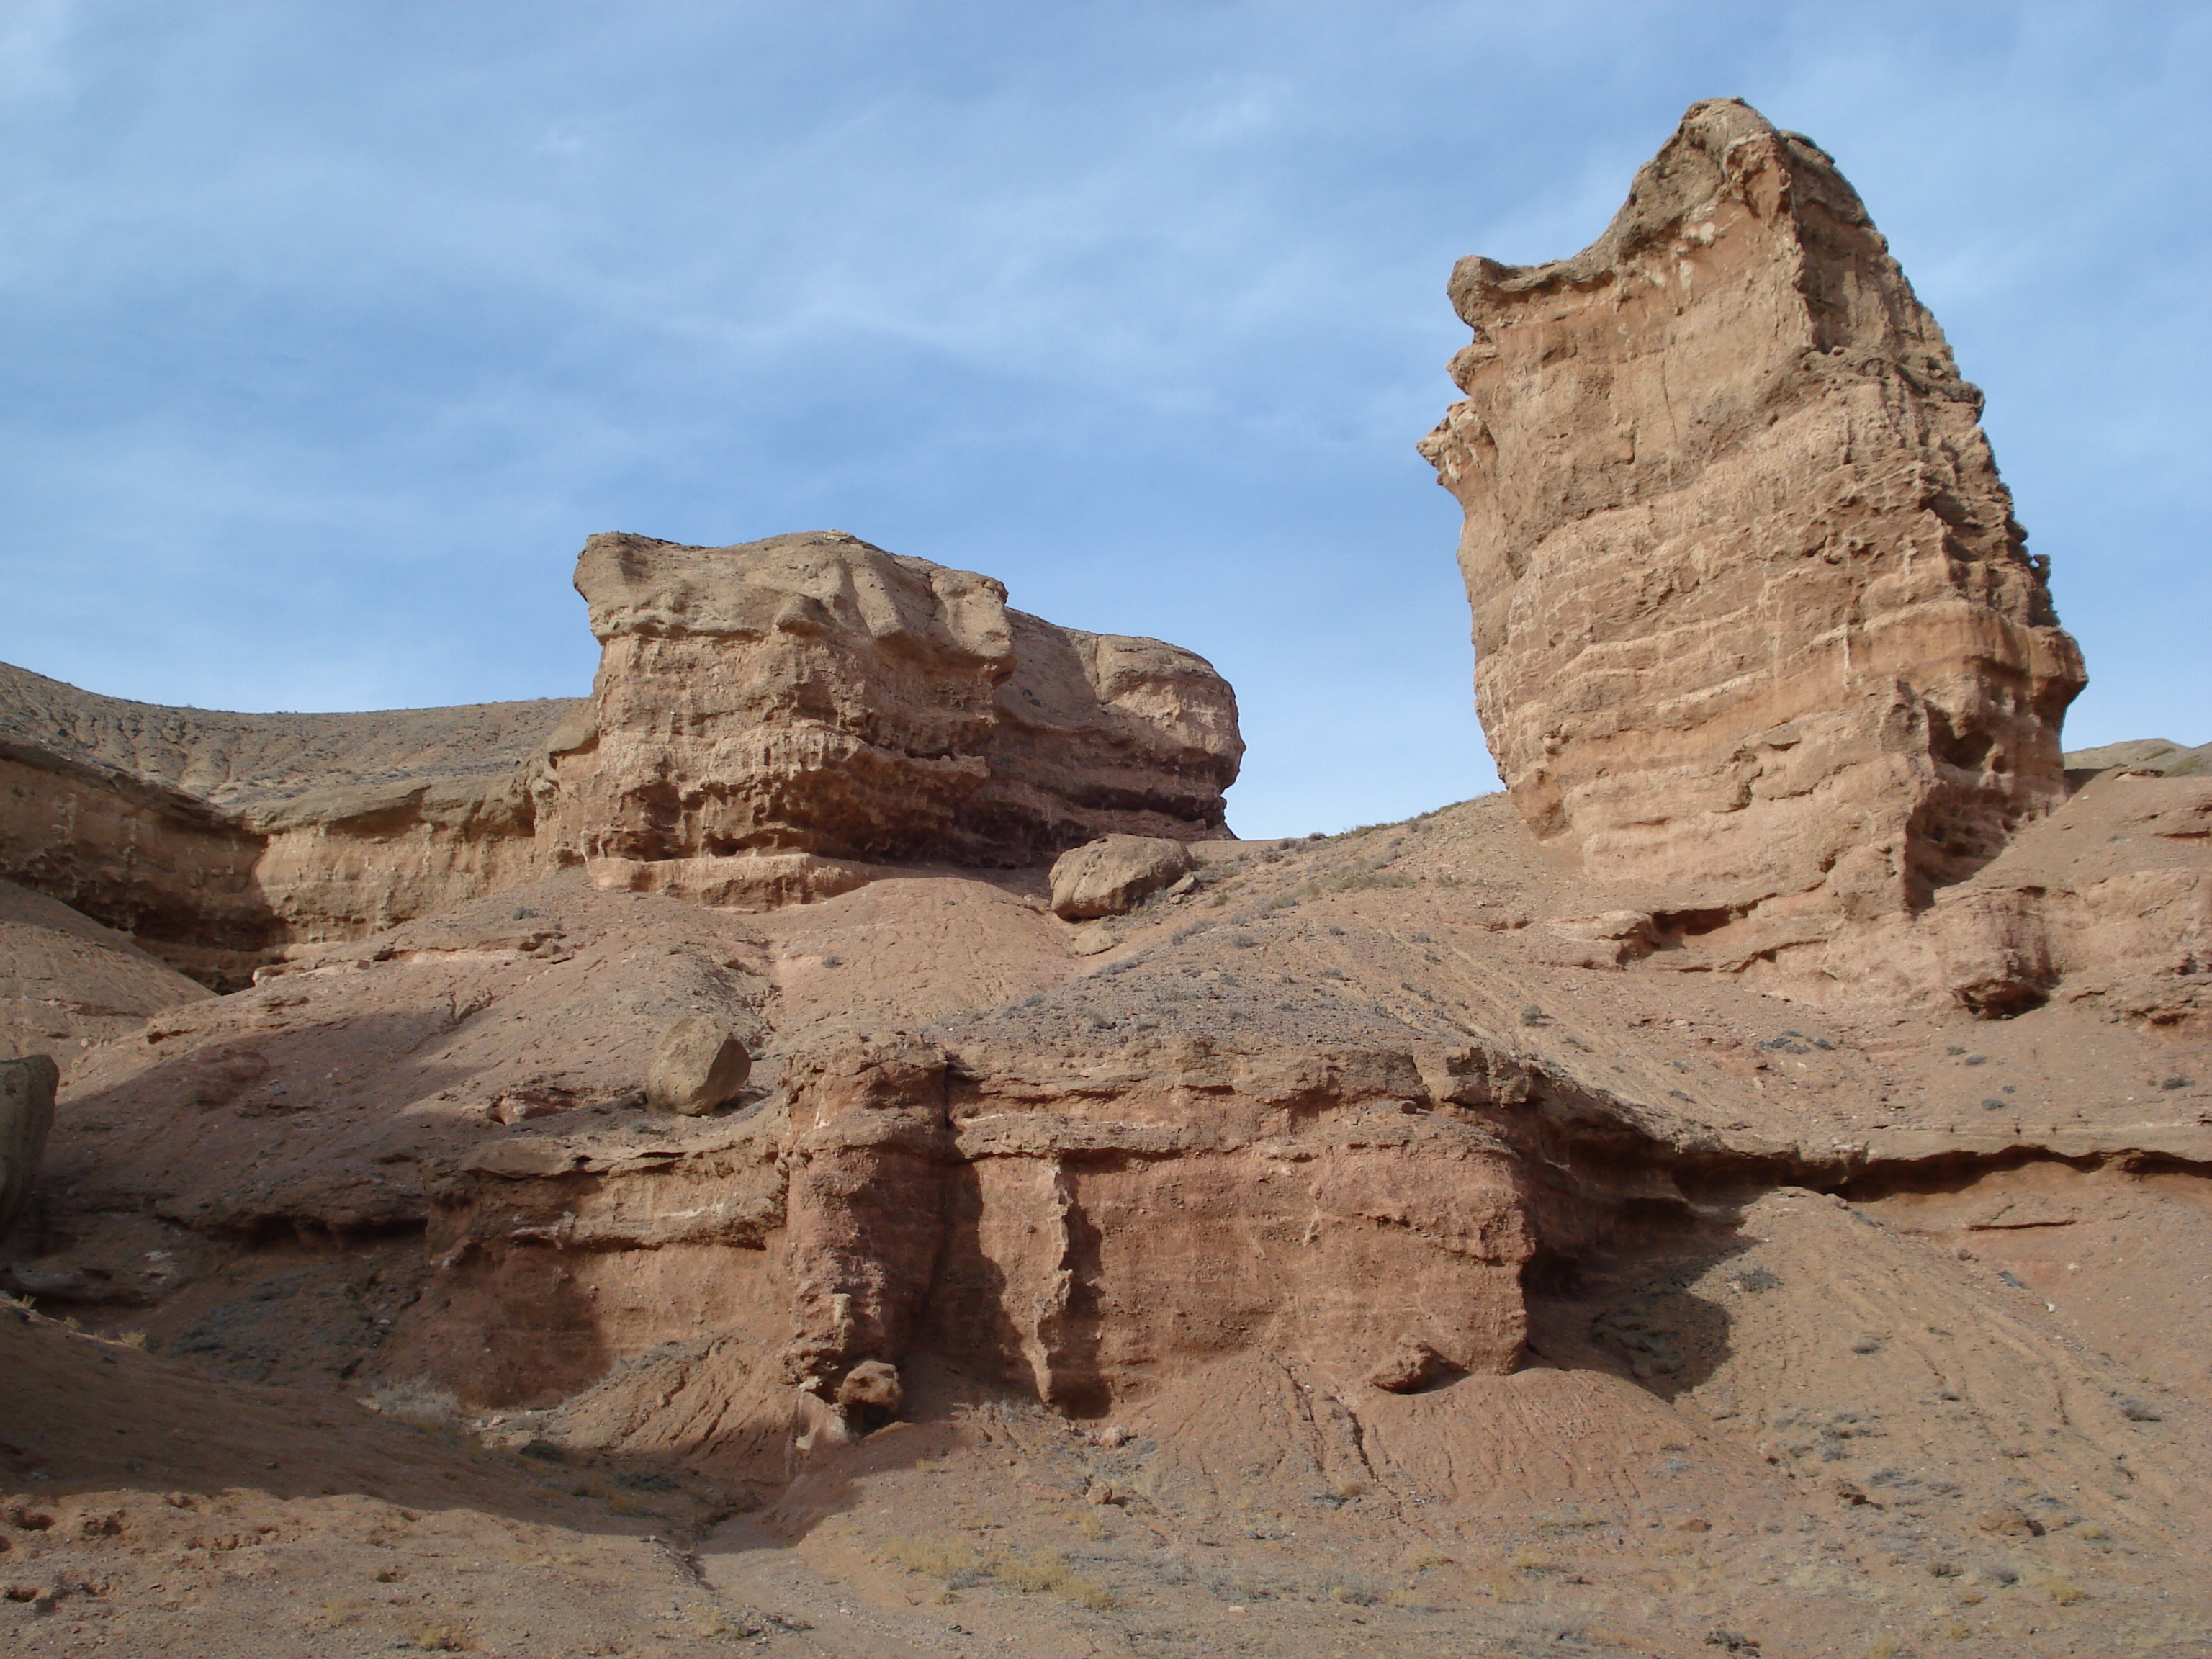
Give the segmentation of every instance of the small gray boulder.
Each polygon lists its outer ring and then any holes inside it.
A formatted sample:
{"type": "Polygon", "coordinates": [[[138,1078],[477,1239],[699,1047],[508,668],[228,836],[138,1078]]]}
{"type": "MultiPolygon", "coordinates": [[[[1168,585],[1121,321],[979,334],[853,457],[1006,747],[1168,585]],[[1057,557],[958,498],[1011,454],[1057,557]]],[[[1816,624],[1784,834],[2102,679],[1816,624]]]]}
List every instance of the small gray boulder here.
{"type": "Polygon", "coordinates": [[[678,1022],[667,1032],[658,1047],[647,1080],[647,1107],[654,1112],[687,1115],[704,1115],[733,1098],[748,1081],[751,1061],[744,1044],[720,1023],[705,1017],[693,1016],[678,1022]]]}
{"type": "Polygon", "coordinates": [[[1195,863],[1184,843],[1170,839],[1113,835],[1069,851],[1054,862],[1050,876],[1053,912],[1064,920],[1078,921],[1126,913],[1147,896],[1173,884],[1193,872],[1195,863]]]}

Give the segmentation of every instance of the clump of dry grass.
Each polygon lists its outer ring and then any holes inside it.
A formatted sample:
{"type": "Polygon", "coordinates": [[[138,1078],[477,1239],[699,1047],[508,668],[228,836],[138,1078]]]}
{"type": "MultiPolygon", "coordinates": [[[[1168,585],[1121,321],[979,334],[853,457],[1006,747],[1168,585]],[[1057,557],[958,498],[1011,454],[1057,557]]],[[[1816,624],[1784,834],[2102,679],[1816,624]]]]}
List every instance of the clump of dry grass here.
{"type": "Polygon", "coordinates": [[[984,1552],[964,1540],[938,1538],[899,1538],[887,1541],[882,1557],[916,1574],[940,1579],[951,1589],[988,1583],[1023,1594],[1049,1594],[1091,1611],[1106,1611],[1115,1604],[1105,1587],[1075,1572],[1056,1550],[1026,1552],[1016,1546],[984,1552]]]}
{"type": "Polygon", "coordinates": [[[458,1399],[450,1389],[439,1387],[423,1378],[386,1381],[374,1385],[359,1402],[373,1410],[422,1429],[445,1429],[457,1426],[462,1416],[458,1399]]]}
{"type": "Polygon", "coordinates": [[[419,1626],[412,1633],[412,1640],[417,1650],[429,1652],[457,1652],[474,1650],[477,1646],[476,1635],[472,1626],[465,1620],[444,1620],[419,1626]]]}

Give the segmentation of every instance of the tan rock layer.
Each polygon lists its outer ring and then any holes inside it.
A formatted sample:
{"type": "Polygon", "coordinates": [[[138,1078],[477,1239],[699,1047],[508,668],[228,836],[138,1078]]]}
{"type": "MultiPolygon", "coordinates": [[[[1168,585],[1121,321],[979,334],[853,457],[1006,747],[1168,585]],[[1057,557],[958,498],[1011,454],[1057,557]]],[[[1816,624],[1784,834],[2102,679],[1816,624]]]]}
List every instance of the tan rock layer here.
{"type": "MultiPolygon", "coordinates": [[[[1109,832],[1194,838],[1224,836],[1223,795],[1243,753],[1231,691],[1200,658],[1163,642],[1066,630],[1006,607],[1004,586],[988,578],[896,556],[836,532],[785,536],[729,548],[696,548],[614,534],[592,538],[576,569],[604,653],[589,714],[555,736],[534,783],[539,816],[561,858],[605,867],[611,884],[678,890],[694,882],[689,860],[799,854],[834,860],[933,860],[972,865],[1025,865],[1109,832]]],[[[711,884],[743,872],[709,868],[700,874],[711,884]]]]}
{"type": "Polygon", "coordinates": [[[64,900],[218,988],[233,988],[285,949],[354,939],[580,864],[602,887],[756,908],[818,899],[864,884],[884,860],[1019,866],[1111,832],[1187,839],[1224,836],[1223,797],[1242,757],[1233,693],[1200,657],[1161,641],[1067,630],[1007,608],[1001,584],[823,532],[726,548],[686,547],[628,535],[592,537],[576,573],[605,653],[592,698],[358,714],[245,715],[127,703],[0,665],[0,875],[64,900]]]}
{"type": "Polygon", "coordinates": [[[528,799],[518,787],[515,768],[576,704],[563,700],[369,714],[248,715],[153,706],[107,698],[0,664],[0,875],[61,900],[206,982],[228,988],[285,945],[355,939],[471,896],[529,879],[537,868],[528,799]]]}
{"type": "Polygon", "coordinates": [[[2058,722],[2085,680],[2079,653],[2052,614],[2045,560],[2031,558],[1977,420],[1981,404],[1851,189],[1823,152],[1731,100],[1695,105],[1601,238],[1574,258],[1526,268],[1465,258],[1453,272],[1451,299],[1476,336],[1450,365],[1465,397],[1420,446],[1467,512],[1460,558],[1474,609],[1479,708],[1503,778],[1537,834],[1575,850],[1592,875],[1651,882],[1679,907],[1741,911],[1772,900],[1863,919],[1917,908],[1996,855],[2015,827],[2063,799],[2058,722]]]}

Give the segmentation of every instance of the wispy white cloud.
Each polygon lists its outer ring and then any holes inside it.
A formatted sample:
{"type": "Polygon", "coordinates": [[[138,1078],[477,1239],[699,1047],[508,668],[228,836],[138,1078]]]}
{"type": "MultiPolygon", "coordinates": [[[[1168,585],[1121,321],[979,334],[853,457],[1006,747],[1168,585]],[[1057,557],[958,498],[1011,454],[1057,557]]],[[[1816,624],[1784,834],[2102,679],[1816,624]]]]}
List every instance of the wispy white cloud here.
{"type": "Polygon", "coordinates": [[[2173,617],[2203,610],[2199,495],[2206,120],[2191,94],[2212,58],[2201,9],[1870,4],[1839,35],[1829,6],[1431,3],[933,3],[451,6],[22,0],[0,27],[0,477],[9,497],[0,655],[129,695],[234,703],[411,703],[579,690],[590,649],[560,574],[584,532],[613,526],[717,540],[824,522],[1007,578],[1028,606],[1084,625],[1169,634],[1232,667],[1256,738],[1237,821],[1252,833],[1406,811],[1486,783],[1450,557],[1454,512],[1409,448],[1450,396],[1440,366],[1462,335],[1441,298],[1453,257],[1557,258],[1594,237],[1686,102],[1736,92],[1838,155],[1992,398],[1992,430],[2101,677],[2083,713],[2118,737],[2212,690],[2173,617]]]}

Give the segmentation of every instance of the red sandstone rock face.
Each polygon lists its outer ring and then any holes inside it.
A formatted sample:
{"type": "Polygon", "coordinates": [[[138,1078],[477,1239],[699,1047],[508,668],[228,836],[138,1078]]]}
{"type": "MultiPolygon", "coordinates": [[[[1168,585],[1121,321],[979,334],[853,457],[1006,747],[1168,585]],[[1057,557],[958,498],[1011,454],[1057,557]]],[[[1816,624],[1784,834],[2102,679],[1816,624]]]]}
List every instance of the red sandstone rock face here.
{"type": "Polygon", "coordinates": [[[732,548],[692,548],[623,534],[592,538],[575,576],[605,653],[589,711],[554,737],[535,785],[539,817],[559,859],[584,860],[602,885],[680,893],[719,902],[817,896],[859,884],[863,860],[928,859],[973,865],[1024,865],[1109,832],[1199,839],[1224,836],[1222,791],[1234,780],[1242,752],[1231,690],[1200,658],[1160,641],[1079,634],[1006,609],[1002,585],[988,578],[890,554],[838,532],[786,535],[732,548]]]}
{"type": "Polygon", "coordinates": [[[1476,337],[1450,364],[1465,396],[1420,447],[1467,512],[1460,557],[1474,609],[1479,708],[1502,776],[1537,835],[1575,850],[1590,875],[1650,883],[1661,905],[1727,918],[1754,908],[1868,919],[1912,911],[1996,855],[2014,828],[2063,800],[2059,718],[2085,681],[2079,651],[2056,623],[2041,559],[2031,558],[1977,419],[1981,404],[1854,193],[1823,152],[1732,100],[1694,105],[1601,240],[1574,258],[1520,269],[1468,258],[1452,274],[1451,300],[1476,337]]]}
{"type": "Polygon", "coordinates": [[[1526,1332],[1519,1273],[1535,1247],[1522,1182],[1506,1145],[1482,1127],[1437,1116],[1416,1064],[1402,1052],[1237,1053],[1186,1042],[1137,1063],[1103,1064],[1043,1053],[975,1048],[955,1054],[903,1036],[833,1047],[793,1068],[789,1245],[798,1332],[785,1357],[789,1376],[826,1402],[856,1364],[904,1362],[915,1346],[969,1355],[1059,1408],[1093,1415],[1156,1391],[1179,1372],[1253,1350],[1293,1358],[1347,1386],[1417,1352],[1435,1377],[1511,1370],[1526,1332]]]}

